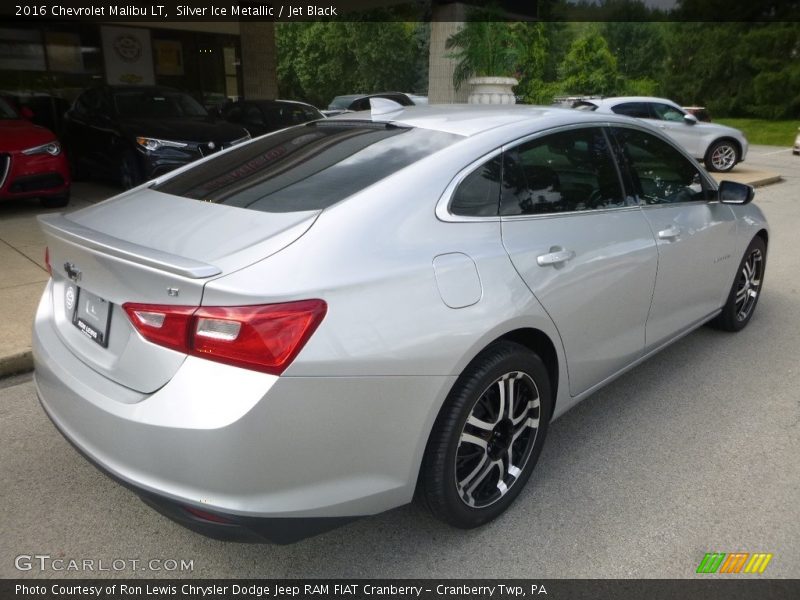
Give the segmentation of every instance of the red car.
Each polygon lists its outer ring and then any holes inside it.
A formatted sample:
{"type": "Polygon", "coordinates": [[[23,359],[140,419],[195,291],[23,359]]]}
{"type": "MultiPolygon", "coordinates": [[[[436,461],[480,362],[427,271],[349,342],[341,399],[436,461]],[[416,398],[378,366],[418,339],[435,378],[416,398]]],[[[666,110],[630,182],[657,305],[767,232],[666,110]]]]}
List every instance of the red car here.
{"type": "Polygon", "coordinates": [[[8,101],[0,97],[0,201],[17,198],[40,198],[44,207],[64,207],[69,201],[71,179],[67,159],[56,136],[48,129],[34,124],[15,110],[8,101]]]}

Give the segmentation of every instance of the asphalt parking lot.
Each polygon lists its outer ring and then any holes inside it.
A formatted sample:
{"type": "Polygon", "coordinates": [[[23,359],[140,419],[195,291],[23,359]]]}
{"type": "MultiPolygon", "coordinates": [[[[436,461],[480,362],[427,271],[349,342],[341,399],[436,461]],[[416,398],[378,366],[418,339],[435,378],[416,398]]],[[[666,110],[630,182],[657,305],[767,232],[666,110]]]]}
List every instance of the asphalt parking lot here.
{"type": "Polygon", "coordinates": [[[30,374],[0,381],[0,577],[85,576],[266,577],[530,577],[534,578],[599,577],[690,578],[706,552],[768,552],[774,555],[764,576],[800,578],[800,317],[800,160],[787,149],[753,147],[747,162],[781,171],[785,181],[757,190],[756,199],[772,225],[764,293],[751,324],[738,335],[701,328],[607,387],[552,424],[536,473],[511,510],[490,525],[471,531],[454,530],[438,522],[416,506],[403,507],[290,546],[244,545],[210,540],[181,528],[148,508],[131,493],[98,473],[56,432],[38,405],[30,374]],[[14,565],[16,556],[38,554],[74,560],[193,560],[193,571],[106,571],[102,572],[18,571],[14,565]]]}

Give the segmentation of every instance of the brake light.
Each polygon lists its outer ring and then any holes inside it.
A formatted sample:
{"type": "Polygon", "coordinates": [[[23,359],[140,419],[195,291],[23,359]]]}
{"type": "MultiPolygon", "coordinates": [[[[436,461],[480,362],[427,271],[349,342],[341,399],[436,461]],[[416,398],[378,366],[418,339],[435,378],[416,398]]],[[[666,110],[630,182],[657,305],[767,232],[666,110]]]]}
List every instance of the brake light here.
{"type": "Polygon", "coordinates": [[[49,251],[49,247],[45,247],[44,257],[44,261],[46,269],[49,275],[52,277],[52,267],[50,262],[49,251]]]}
{"type": "Polygon", "coordinates": [[[250,306],[216,307],[197,307],[125,303],[123,307],[137,331],[148,341],[188,354],[232,365],[279,375],[288,367],[306,343],[326,314],[327,306],[323,300],[306,300],[286,303],[250,306]]]}

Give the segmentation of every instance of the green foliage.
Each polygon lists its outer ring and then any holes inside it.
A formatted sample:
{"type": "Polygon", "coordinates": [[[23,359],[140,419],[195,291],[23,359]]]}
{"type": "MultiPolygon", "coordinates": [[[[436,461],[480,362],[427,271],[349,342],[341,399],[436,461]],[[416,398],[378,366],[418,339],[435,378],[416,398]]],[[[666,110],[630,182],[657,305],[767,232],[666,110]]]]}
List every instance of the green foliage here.
{"type": "Polygon", "coordinates": [[[321,22],[276,23],[276,42],[278,54],[278,78],[281,97],[304,100],[324,108],[334,96],[351,93],[367,93],[381,91],[416,91],[420,81],[420,72],[427,72],[428,25],[398,22],[352,22],[333,21],[321,22]]]}
{"type": "Polygon", "coordinates": [[[468,14],[468,19],[463,28],[448,38],[445,45],[446,49],[455,51],[446,56],[457,61],[453,77],[453,82],[456,88],[460,88],[463,83],[473,76],[513,76],[522,53],[519,36],[515,34],[514,24],[500,20],[498,11],[493,8],[472,9],[468,14]]]}
{"type": "Polygon", "coordinates": [[[593,94],[614,95],[620,87],[620,76],[617,66],[617,60],[611,52],[605,39],[596,31],[590,31],[574,41],[570,47],[560,68],[561,86],[565,93],[574,94],[593,94]]]}

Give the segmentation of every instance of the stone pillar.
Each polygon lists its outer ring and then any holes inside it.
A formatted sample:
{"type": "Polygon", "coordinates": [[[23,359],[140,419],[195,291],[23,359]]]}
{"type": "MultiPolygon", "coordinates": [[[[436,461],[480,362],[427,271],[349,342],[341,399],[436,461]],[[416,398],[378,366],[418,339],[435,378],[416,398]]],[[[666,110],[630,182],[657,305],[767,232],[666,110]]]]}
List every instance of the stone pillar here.
{"type": "Polygon", "coordinates": [[[278,93],[277,76],[277,60],[274,22],[242,21],[240,27],[241,56],[244,98],[251,100],[275,99],[278,93]]]}
{"type": "Polygon", "coordinates": [[[466,10],[466,5],[459,3],[452,3],[440,5],[435,3],[433,7],[430,40],[429,63],[429,78],[428,95],[429,103],[466,103],[469,92],[469,87],[465,82],[459,91],[453,87],[453,77],[456,61],[444,56],[452,51],[445,49],[446,40],[464,25],[466,10]]]}

